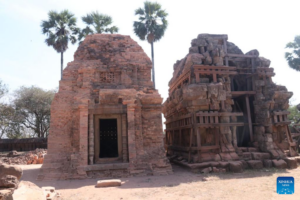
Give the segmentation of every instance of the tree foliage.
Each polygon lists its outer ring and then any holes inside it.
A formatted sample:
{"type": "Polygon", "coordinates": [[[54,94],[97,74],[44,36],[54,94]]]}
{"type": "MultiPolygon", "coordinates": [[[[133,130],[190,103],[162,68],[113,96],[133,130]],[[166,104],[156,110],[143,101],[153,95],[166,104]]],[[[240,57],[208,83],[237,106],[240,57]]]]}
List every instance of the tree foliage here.
{"type": "Polygon", "coordinates": [[[77,34],[79,34],[80,30],[76,25],[76,19],[72,13],[71,14],[68,10],[64,10],[59,13],[55,11],[49,11],[48,16],[49,17],[47,21],[45,20],[41,22],[42,33],[47,35],[48,36],[46,40],[45,41],[48,46],[52,46],[58,53],[65,52],[68,48],[68,46],[69,40],[72,44],[76,43],[77,39],[76,38],[77,34]]]}
{"type": "Polygon", "coordinates": [[[86,28],[82,29],[80,32],[78,39],[80,41],[88,35],[94,34],[96,33],[100,34],[105,33],[109,33],[114,34],[112,33],[117,33],[119,29],[115,26],[110,26],[113,22],[111,17],[110,16],[101,14],[97,12],[93,12],[89,14],[86,14],[88,15],[82,17],[82,21],[87,25],[86,28]]]}
{"type": "Polygon", "coordinates": [[[44,90],[38,87],[33,86],[29,87],[22,87],[14,92],[14,98],[10,104],[6,103],[0,103],[0,138],[6,137],[7,138],[13,138],[36,137],[47,137],[49,132],[50,122],[50,109],[51,103],[54,97],[55,91],[53,90],[44,90]]]}
{"type": "Polygon", "coordinates": [[[8,91],[7,87],[2,81],[1,79],[0,82],[0,98],[2,98],[8,91]]]}
{"type": "Polygon", "coordinates": [[[290,124],[294,125],[292,124],[299,124],[300,122],[300,103],[298,106],[294,105],[295,106],[290,106],[288,110],[291,113],[288,115],[288,119],[293,123],[290,124]]]}
{"type": "Polygon", "coordinates": [[[166,19],[167,15],[166,11],[161,9],[161,5],[157,3],[154,3],[146,1],[145,3],[144,1],[144,8],[139,8],[135,11],[135,15],[139,16],[139,21],[134,21],[133,28],[134,26],[134,32],[141,40],[145,40],[147,38],[148,42],[150,43],[158,41],[163,37],[166,29],[168,25],[168,23],[166,19]]]}
{"type": "Polygon", "coordinates": [[[286,48],[290,49],[290,52],[286,52],[285,55],[285,57],[287,61],[289,66],[293,69],[297,71],[300,71],[300,35],[294,38],[294,42],[289,42],[286,46],[286,48]]]}
{"type": "Polygon", "coordinates": [[[22,125],[26,128],[32,130],[33,134],[32,136],[37,137],[41,137],[43,138],[48,136],[50,124],[50,109],[51,103],[54,97],[55,91],[51,90],[44,90],[38,87],[33,86],[29,87],[22,87],[14,92],[15,98],[14,102],[15,114],[15,121],[22,125]]]}

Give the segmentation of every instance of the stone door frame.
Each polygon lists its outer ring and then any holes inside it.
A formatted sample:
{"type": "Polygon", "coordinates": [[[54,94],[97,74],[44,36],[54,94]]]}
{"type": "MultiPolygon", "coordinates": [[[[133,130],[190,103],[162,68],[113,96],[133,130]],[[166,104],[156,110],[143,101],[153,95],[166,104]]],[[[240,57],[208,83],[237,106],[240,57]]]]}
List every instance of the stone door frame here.
{"type": "Polygon", "coordinates": [[[94,151],[95,158],[95,163],[99,164],[103,163],[118,162],[122,162],[123,155],[122,150],[122,123],[121,118],[123,117],[119,114],[102,114],[100,115],[94,115],[94,139],[95,148],[94,151]],[[118,157],[112,158],[99,158],[100,148],[100,142],[99,133],[100,129],[99,120],[102,119],[115,119],[117,120],[117,124],[118,152],[118,157]]]}
{"type": "Polygon", "coordinates": [[[97,112],[91,112],[89,115],[89,123],[88,146],[89,146],[88,151],[89,165],[98,164],[121,162],[125,163],[128,162],[128,138],[127,119],[127,115],[123,113],[104,114],[100,114],[104,112],[99,112],[95,111],[97,112]],[[99,135],[96,134],[99,132],[99,119],[102,119],[108,119],[110,118],[117,119],[118,133],[118,148],[119,156],[116,160],[116,158],[109,159],[111,158],[105,159],[103,158],[99,159],[99,135]]]}

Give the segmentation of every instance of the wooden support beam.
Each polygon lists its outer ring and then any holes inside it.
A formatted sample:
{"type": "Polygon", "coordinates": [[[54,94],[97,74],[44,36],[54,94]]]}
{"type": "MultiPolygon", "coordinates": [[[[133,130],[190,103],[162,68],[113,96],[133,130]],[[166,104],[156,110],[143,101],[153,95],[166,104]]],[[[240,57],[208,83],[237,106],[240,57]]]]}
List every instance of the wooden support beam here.
{"type": "MultiPolygon", "coordinates": [[[[252,74],[256,73],[255,72],[255,68],[254,70],[255,67],[254,58],[251,58],[251,62],[252,74]]],[[[254,81],[254,79],[255,81],[254,76],[252,76],[252,88],[253,92],[255,89],[255,85],[254,81]]]]}
{"type": "MultiPolygon", "coordinates": [[[[227,54],[227,43],[226,39],[223,39],[223,43],[224,53],[227,54]]],[[[228,57],[225,57],[225,65],[228,66],[229,66],[228,63],[228,57]]]]}
{"type": "Polygon", "coordinates": [[[249,101],[249,96],[247,95],[245,96],[246,102],[247,111],[248,121],[250,136],[250,141],[253,142],[253,135],[252,124],[251,113],[249,101]]]}
{"type": "Polygon", "coordinates": [[[193,130],[191,127],[190,131],[190,135],[189,148],[189,156],[188,161],[190,164],[191,160],[191,152],[192,142],[193,130]]]}
{"type": "Polygon", "coordinates": [[[179,132],[179,145],[182,146],[182,129],[180,127],[179,132]]]}
{"type": "Polygon", "coordinates": [[[227,54],[224,56],[233,57],[248,58],[256,58],[259,56],[251,55],[237,54],[227,54]]]}
{"type": "MultiPolygon", "coordinates": [[[[197,141],[197,147],[200,148],[201,146],[201,139],[199,131],[199,128],[197,126],[197,122],[196,117],[197,117],[195,112],[193,112],[194,130],[196,135],[197,141]]],[[[197,153],[198,155],[198,159],[200,159],[200,152],[198,149],[197,153]]]]}

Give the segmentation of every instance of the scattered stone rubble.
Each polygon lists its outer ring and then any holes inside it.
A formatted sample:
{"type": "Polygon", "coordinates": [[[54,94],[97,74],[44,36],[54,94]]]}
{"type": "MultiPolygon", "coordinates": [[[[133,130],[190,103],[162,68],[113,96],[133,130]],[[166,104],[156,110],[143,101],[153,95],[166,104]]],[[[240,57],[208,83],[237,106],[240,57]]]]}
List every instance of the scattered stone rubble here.
{"type": "Polygon", "coordinates": [[[274,69],[270,67],[270,60],[260,57],[258,50],[252,50],[245,54],[234,44],[227,41],[227,35],[199,34],[197,38],[192,40],[188,55],[175,63],[173,76],[169,83],[169,96],[163,105],[163,112],[166,119],[166,128],[165,147],[172,162],[205,172],[220,171],[230,171],[239,172],[246,168],[258,169],[263,167],[296,168],[299,160],[298,154],[295,148],[296,144],[293,140],[288,125],[291,123],[287,120],[289,100],[293,93],[287,91],[286,87],[278,85],[272,82],[272,78],[275,74],[274,69]]]}
{"type": "Polygon", "coordinates": [[[11,165],[15,165],[38,164],[43,164],[44,158],[44,157],[47,153],[47,150],[45,149],[35,149],[37,150],[26,152],[26,153],[14,151],[9,152],[6,157],[2,157],[1,159],[3,163],[11,165]]]}
{"type": "Polygon", "coordinates": [[[121,177],[148,175],[162,175],[172,173],[171,165],[165,155],[163,144],[161,109],[162,98],[151,82],[151,61],[140,46],[128,36],[116,34],[95,34],[87,36],[78,48],[74,55],[74,60],[64,69],[58,92],[55,96],[51,106],[51,118],[50,133],[48,139],[48,152],[38,178],[40,180],[83,178],[121,177]],[[102,119],[106,120],[110,119],[117,120],[117,125],[104,125],[112,131],[109,136],[99,133],[100,125],[102,119]],[[101,141],[105,141],[105,137],[116,143],[112,145],[100,145],[101,141]],[[111,150],[103,150],[106,148],[111,150]]]}
{"type": "Polygon", "coordinates": [[[12,196],[16,188],[17,190],[19,183],[19,182],[22,176],[23,172],[21,168],[17,166],[11,166],[3,164],[0,164],[0,200],[12,200],[13,198],[12,196]]]}

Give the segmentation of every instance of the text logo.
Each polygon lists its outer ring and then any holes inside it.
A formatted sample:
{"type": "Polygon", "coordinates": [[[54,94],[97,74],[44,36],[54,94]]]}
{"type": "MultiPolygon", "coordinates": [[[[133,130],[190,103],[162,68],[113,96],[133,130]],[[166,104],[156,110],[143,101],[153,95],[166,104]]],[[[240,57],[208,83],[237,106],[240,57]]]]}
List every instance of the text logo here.
{"type": "Polygon", "coordinates": [[[280,194],[294,194],[294,178],[292,177],[278,177],[277,180],[277,193],[280,194]]]}

